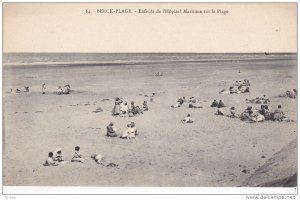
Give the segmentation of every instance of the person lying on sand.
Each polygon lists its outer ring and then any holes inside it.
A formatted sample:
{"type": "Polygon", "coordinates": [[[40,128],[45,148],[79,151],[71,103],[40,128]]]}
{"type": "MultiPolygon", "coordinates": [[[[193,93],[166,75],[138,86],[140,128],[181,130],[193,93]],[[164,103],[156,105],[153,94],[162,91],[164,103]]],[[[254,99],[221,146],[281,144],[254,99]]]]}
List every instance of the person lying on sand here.
{"type": "Polygon", "coordinates": [[[176,104],[170,106],[173,108],[177,108],[181,107],[181,105],[178,101],[176,104]]]}
{"type": "Polygon", "coordinates": [[[145,94],[144,97],[153,97],[157,94],[155,93],[151,93],[153,94],[145,94]]]}
{"type": "Polygon", "coordinates": [[[201,106],[196,105],[193,103],[189,103],[189,108],[204,108],[201,106]]]}
{"type": "Polygon", "coordinates": [[[104,158],[99,154],[92,154],[91,157],[94,161],[95,160],[96,163],[99,164],[103,165],[104,158]]]}
{"type": "Polygon", "coordinates": [[[83,160],[82,156],[79,151],[80,149],[80,147],[78,146],[75,147],[75,152],[72,159],[71,158],[71,162],[79,162],[83,163],[84,162],[84,158],[83,160]]]}
{"type": "Polygon", "coordinates": [[[230,94],[230,90],[223,89],[218,93],[221,94],[230,94]]]}
{"type": "Polygon", "coordinates": [[[53,160],[53,153],[51,152],[48,153],[48,158],[47,159],[43,165],[46,166],[56,166],[59,164],[57,162],[53,160]]]}
{"type": "Polygon", "coordinates": [[[264,122],[265,121],[265,117],[264,116],[257,112],[258,113],[253,114],[252,119],[250,122],[264,122]]]}
{"type": "Polygon", "coordinates": [[[186,117],[181,121],[184,123],[193,123],[194,121],[192,119],[190,114],[188,114],[187,117],[186,117]]]}
{"type": "Polygon", "coordinates": [[[246,99],[246,101],[245,99],[246,103],[251,103],[262,104],[266,104],[270,103],[270,101],[264,94],[264,97],[260,98],[261,97],[257,97],[254,99],[246,99]]]}
{"type": "Polygon", "coordinates": [[[278,97],[286,97],[295,99],[297,96],[297,90],[295,89],[291,90],[293,91],[288,90],[284,93],[283,94],[279,94],[278,97]]]}
{"type": "Polygon", "coordinates": [[[107,132],[106,136],[111,137],[116,137],[117,136],[116,131],[117,130],[113,127],[114,125],[113,121],[112,123],[111,121],[110,124],[105,128],[107,128],[107,132]]]}
{"type": "Polygon", "coordinates": [[[58,148],[55,152],[54,150],[54,155],[53,160],[59,162],[65,161],[64,160],[64,159],[61,148],[58,148]]]}
{"type": "Polygon", "coordinates": [[[128,139],[135,138],[136,135],[137,137],[137,129],[134,122],[129,123],[131,124],[127,124],[127,130],[122,134],[120,138],[124,139],[128,139]]]}

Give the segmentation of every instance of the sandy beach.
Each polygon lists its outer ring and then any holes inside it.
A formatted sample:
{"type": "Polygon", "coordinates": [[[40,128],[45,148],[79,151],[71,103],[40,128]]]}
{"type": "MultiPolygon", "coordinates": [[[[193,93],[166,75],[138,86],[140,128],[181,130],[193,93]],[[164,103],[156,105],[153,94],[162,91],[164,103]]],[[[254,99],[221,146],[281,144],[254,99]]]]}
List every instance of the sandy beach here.
{"type": "MultiPolygon", "coordinates": [[[[280,59],[207,62],[182,63],[178,62],[134,65],[51,66],[38,67],[31,65],[21,67],[3,66],[3,97],[4,127],[3,178],[5,186],[174,186],[217,187],[240,186],[273,156],[297,138],[297,99],[275,97],[279,94],[297,87],[297,59],[280,59]],[[227,107],[223,110],[228,113],[231,106],[235,106],[239,114],[251,104],[254,109],[259,109],[261,105],[245,103],[245,99],[260,97],[264,94],[270,99],[270,110],[275,110],[279,104],[292,122],[278,122],[268,121],[261,123],[249,123],[223,116],[214,115],[216,108],[210,108],[213,99],[223,100],[227,107]],[[121,97],[128,102],[132,101],[141,106],[144,100],[148,100],[149,110],[136,117],[113,117],[111,113],[115,97],[121,97]],[[126,128],[126,124],[135,121],[139,136],[130,140],[106,137],[106,126],[113,121],[120,135],[126,128]],[[229,88],[235,80],[251,80],[250,93],[240,94],[219,94],[220,90],[229,88]],[[68,163],[55,167],[46,167],[42,165],[47,158],[48,152],[53,151],[60,146],[68,163]],[[193,96],[200,100],[201,109],[191,109],[186,102],[181,108],[170,108],[182,96],[188,98],[193,96]],[[114,163],[119,167],[110,167],[98,165],[89,157],[94,153],[100,154],[106,158],[105,164],[114,163]],[[76,145],[80,147],[85,163],[70,163],[76,145]],[[54,93],[59,85],[70,84],[72,92],[68,95],[58,95],[54,93]],[[30,85],[30,92],[6,93],[10,88],[23,90],[24,85],[30,85]],[[190,124],[184,124],[180,122],[189,113],[196,122],[190,124]],[[46,82],[47,94],[41,95],[41,84],[46,82]],[[144,94],[157,93],[152,103],[144,94]],[[152,76],[158,71],[163,72],[164,76],[152,76]],[[98,108],[102,108],[103,112],[93,113],[98,108]]],[[[296,166],[297,159],[285,160],[286,165],[296,166]]],[[[264,176],[259,181],[264,182],[264,176]]],[[[287,166],[284,170],[291,170],[287,166]]]]}

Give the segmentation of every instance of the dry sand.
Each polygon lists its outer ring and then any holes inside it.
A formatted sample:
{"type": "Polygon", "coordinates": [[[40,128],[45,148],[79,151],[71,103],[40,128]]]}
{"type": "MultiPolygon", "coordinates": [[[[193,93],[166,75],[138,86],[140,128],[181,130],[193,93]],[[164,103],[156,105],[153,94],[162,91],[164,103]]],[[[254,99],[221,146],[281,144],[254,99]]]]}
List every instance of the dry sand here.
{"type": "MultiPolygon", "coordinates": [[[[297,100],[286,98],[274,98],[278,94],[297,87],[297,60],[268,61],[256,61],[208,63],[147,65],[143,66],[78,67],[12,68],[4,68],[3,72],[4,90],[30,85],[30,93],[10,94],[4,93],[4,137],[3,174],[5,186],[199,186],[239,186],[269,159],[297,137],[297,100]],[[270,98],[271,111],[281,104],[286,115],[296,122],[280,122],[248,123],[213,114],[217,111],[209,106],[213,99],[222,99],[227,106],[224,110],[229,113],[229,106],[235,106],[240,114],[249,104],[245,104],[245,99],[264,95],[270,98]],[[147,94],[157,92],[154,102],[149,102],[149,111],[140,116],[132,118],[122,118],[110,116],[114,103],[113,97],[122,97],[126,102],[134,101],[141,106],[144,100],[150,100],[138,94],[147,94]],[[60,146],[67,160],[71,159],[76,145],[80,145],[86,163],[69,163],[55,167],[45,167],[41,164],[46,160],[49,151],[53,151],[60,146]],[[125,130],[126,124],[132,121],[136,122],[139,134],[135,139],[127,140],[106,137],[106,127],[110,121],[114,122],[119,133],[125,130]],[[230,87],[234,80],[250,79],[251,85],[251,93],[234,95],[218,94],[221,89],[230,87]],[[170,107],[180,96],[193,96],[201,100],[202,109],[189,109],[186,103],[182,108],[174,109],[170,107]],[[41,85],[45,81],[48,92],[56,90],[58,85],[71,84],[72,93],[68,95],[41,94],[41,85]],[[106,156],[106,163],[112,162],[118,165],[118,168],[97,165],[90,157],[94,152],[106,156]],[[184,124],[180,122],[189,112],[196,122],[192,124],[184,124]],[[158,77],[152,76],[158,71],[163,72],[165,76],[158,77]],[[93,113],[100,106],[104,112],[93,113]],[[108,97],[109,101],[100,101],[108,97]]],[[[292,159],[284,161],[294,166],[297,161],[292,159]]],[[[251,104],[256,109],[261,105],[251,104]]]]}

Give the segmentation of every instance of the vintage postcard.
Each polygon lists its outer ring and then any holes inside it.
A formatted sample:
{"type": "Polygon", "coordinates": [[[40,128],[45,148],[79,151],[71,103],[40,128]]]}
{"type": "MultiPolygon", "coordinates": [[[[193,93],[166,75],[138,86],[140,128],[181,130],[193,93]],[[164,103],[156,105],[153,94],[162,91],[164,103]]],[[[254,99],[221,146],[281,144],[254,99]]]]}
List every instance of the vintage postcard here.
{"type": "Polygon", "coordinates": [[[195,194],[248,193],[255,189],[255,193],[297,195],[297,134],[297,81],[297,3],[7,3],[2,3],[3,13],[3,52],[2,56],[3,104],[3,194],[48,194],[43,190],[27,188],[51,188],[52,193],[73,193],[58,188],[76,186],[75,193],[142,193],[140,188],[145,188],[146,193],[191,193],[195,194]],[[84,192],[88,187],[97,189],[84,192]]]}

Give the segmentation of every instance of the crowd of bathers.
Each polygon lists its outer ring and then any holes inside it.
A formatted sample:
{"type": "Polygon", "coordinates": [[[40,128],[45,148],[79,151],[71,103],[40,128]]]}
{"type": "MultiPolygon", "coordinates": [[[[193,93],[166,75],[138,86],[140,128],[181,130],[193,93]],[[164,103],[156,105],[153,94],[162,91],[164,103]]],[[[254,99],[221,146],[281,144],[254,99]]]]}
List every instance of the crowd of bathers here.
{"type": "Polygon", "coordinates": [[[194,97],[190,97],[187,101],[185,97],[180,97],[175,104],[171,105],[172,108],[177,108],[182,107],[182,106],[186,101],[188,104],[188,108],[203,108],[203,107],[199,105],[199,100],[194,97]]]}
{"type": "Polygon", "coordinates": [[[264,104],[269,104],[270,102],[269,98],[266,97],[266,95],[263,95],[263,97],[257,97],[254,99],[248,99],[244,100],[247,102],[245,103],[249,103],[264,104]]]}
{"type": "Polygon", "coordinates": [[[218,108],[216,113],[215,114],[217,115],[221,115],[226,116],[232,118],[238,118],[243,121],[256,122],[262,122],[270,120],[273,121],[289,121],[289,120],[285,115],[285,114],[282,110],[282,106],[278,104],[277,109],[276,109],[272,112],[270,111],[269,106],[265,104],[261,105],[260,109],[255,110],[254,112],[252,106],[248,106],[241,114],[237,114],[237,111],[235,107],[230,107],[229,112],[227,115],[222,108],[227,106],[223,105],[222,103],[223,107],[219,106],[220,105],[214,106],[218,103],[215,99],[210,107],[216,107],[218,108]]]}
{"type": "Polygon", "coordinates": [[[221,94],[235,94],[246,93],[250,93],[250,81],[246,79],[242,82],[243,81],[235,81],[235,82],[231,87],[230,85],[229,90],[224,89],[219,92],[221,94]]]}
{"type": "Polygon", "coordinates": [[[121,98],[117,97],[116,96],[115,103],[115,104],[113,108],[112,113],[113,116],[126,117],[132,117],[143,114],[144,112],[149,110],[149,108],[146,100],[144,100],[141,107],[135,104],[135,102],[133,101],[129,104],[121,98]]]}
{"type": "MultiPolygon", "coordinates": [[[[230,118],[238,118],[243,121],[256,122],[261,122],[270,120],[275,121],[286,121],[290,120],[287,118],[282,110],[282,106],[280,104],[272,113],[267,104],[271,101],[264,94],[262,98],[258,97],[254,99],[246,100],[247,103],[253,103],[262,104],[260,108],[254,111],[252,106],[248,106],[244,111],[237,115],[237,111],[235,107],[230,107],[229,113],[224,112],[224,109],[227,107],[223,101],[214,99],[210,106],[217,108],[216,115],[221,115],[226,116],[230,118]]],[[[146,99],[143,103],[141,108],[132,101],[128,105],[122,98],[116,97],[112,113],[113,117],[114,116],[126,117],[124,116],[133,117],[141,114],[145,111],[148,111],[149,109],[146,99]]],[[[118,137],[122,139],[131,139],[135,138],[138,134],[135,122],[132,122],[126,125],[125,131],[119,133],[115,127],[113,122],[110,122],[106,128],[106,136],[114,138],[118,137]]],[[[66,163],[62,153],[61,147],[55,151],[48,153],[48,158],[44,164],[44,166],[56,166],[60,164],[66,163]]],[[[180,97],[175,104],[170,107],[175,108],[181,107],[186,103],[188,104],[187,108],[203,108],[200,104],[200,100],[194,97],[190,97],[187,99],[184,97],[180,97]]],[[[83,163],[84,159],[80,152],[80,146],[75,146],[75,152],[70,162],[78,162],[83,163]]],[[[95,163],[101,164],[103,161],[103,157],[98,154],[92,154],[91,158],[97,162],[95,163]]],[[[190,114],[189,114],[180,122],[185,123],[191,123],[195,122],[192,118],[190,114]]],[[[244,86],[249,87],[251,83],[247,80],[241,83],[237,81],[235,86],[240,87],[244,86]]],[[[64,90],[59,86],[57,94],[64,94],[64,90]]],[[[152,102],[155,92],[150,95],[143,95],[146,97],[150,97],[152,102]]],[[[45,83],[42,86],[42,93],[45,94],[46,90],[45,83]]],[[[67,85],[64,87],[69,93],[70,89],[70,85],[67,85]]],[[[296,99],[297,92],[293,89],[293,94],[296,99]]]]}
{"type": "Polygon", "coordinates": [[[291,90],[288,90],[284,93],[278,95],[277,97],[284,97],[293,98],[293,99],[297,98],[297,90],[295,89],[291,90]]]}

